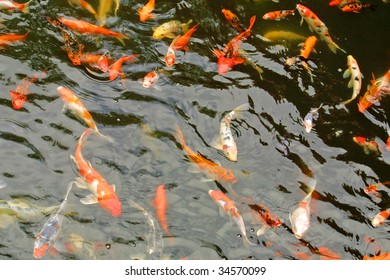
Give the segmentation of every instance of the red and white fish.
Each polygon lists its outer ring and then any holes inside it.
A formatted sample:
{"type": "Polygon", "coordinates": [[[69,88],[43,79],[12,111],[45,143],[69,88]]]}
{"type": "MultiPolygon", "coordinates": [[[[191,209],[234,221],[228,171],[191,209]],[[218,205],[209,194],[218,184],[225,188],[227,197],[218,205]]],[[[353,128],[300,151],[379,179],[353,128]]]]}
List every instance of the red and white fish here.
{"type": "Polygon", "coordinates": [[[138,9],[137,9],[140,19],[141,22],[145,22],[149,19],[151,18],[155,18],[156,16],[152,14],[152,12],[155,8],[155,0],[149,0],[144,6],[138,9]]]}
{"type": "Polygon", "coordinates": [[[310,202],[312,197],[312,193],[314,192],[316,184],[316,180],[315,179],[311,179],[309,185],[308,183],[309,188],[310,188],[308,193],[304,198],[299,204],[299,207],[295,209],[292,213],[289,214],[289,218],[292,226],[292,230],[295,236],[300,240],[309,228],[310,226],[310,202]]]}
{"type": "Polygon", "coordinates": [[[336,50],[340,50],[345,53],[347,53],[342,49],[334,42],[330,36],[328,29],[324,23],[320,20],[316,14],[307,7],[301,4],[297,4],[296,8],[301,16],[302,17],[301,24],[302,25],[304,19],[306,21],[310,30],[311,31],[317,33],[322,40],[326,42],[331,51],[335,53],[338,51],[336,50]]]}
{"type": "Polygon", "coordinates": [[[134,55],[123,56],[117,60],[117,61],[110,65],[109,70],[108,68],[109,76],[109,80],[111,81],[115,80],[119,75],[121,75],[123,79],[124,75],[122,71],[122,67],[123,63],[127,62],[131,63],[135,61],[135,60],[138,56],[138,54],[134,54],[134,55]]]}
{"type": "Polygon", "coordinates": [[[148,72],[141,81],[143,87],[148,88],[154,88],[160,90],[159,86],[157,84],[158,79],[159,81],[160,75],[158,72],[159,71],[150,71],[152,72],[148,72]]]}
{"type": "Polygon", "coordinates": [[[329,6],[335,6],[342,7],[347,4],[350,3],[360,3],[360,1],[358,0],[332,0],[329,2],[329,6]]]}
{"type": "Polygon", "coordinates": [[[181,144],[183,149],[187,152],[188,158],[197,166],[199,170],[204,172],[214,180],[221,181],[227,183],[233,183],[237,182],[237,179],[232,171],[214,162],[209,160],[197,153],[192,150],[186,143],[183,135],[179,127],[180,126],[176,126],[177,132],[177,136],[181,144]]]}
{"type": "Polygon", "coordinates": [[[76,178],[76,185],[80,188],[88,188],[91,194],[79,200],[83,204],[92,204],[99,203],[100,207],[102,208],[113,216],[116,217],[120,216],[122,212],[121,203],[117,196],[115,189],[115,185],[109,185],[108,183],[98,171],[93,168],[90,162],[83,157],[82,152],[82,146],[84,141],[89,134],[93,131],[91,128],[87,128],[83,133],[80,138],[76,147],[75,156],[71,155],[71,159],[75,162],[81,177],[76,178]]]}
{"type": "MultiPolygon", "coordinates": [[[[39,79],[38,75],[34,75],[32,76],[23,78],[19,85],[17,86],[15,90],[10,90],[9,92],[11,96],[13,109],[20,110],[23,106],[28,100],[27,96],[30,92],[28,90],[32,83],[33,83],[39,79]]],[[[45,74],[45,72],[43,72],[43,77],[45,74]]]]}
{"type": "Polygon", "coordinates": [[[264,14],[262,18],[265,20],[276,20],[278,21],[285,18],[290,15],[294,15],[295,13],[295,9],[291,9],[293,10],[280,10],[268,12],[265,14],[264,14]]]}
{"type": "Polygon", "coordinates": [[[13,1],[5,0],[0,0],[0,10],[8,10],[6,11],[16,10],[20,11],[24,13],[28,13],[29,11],[29,4],[30,4],[32,0],[29,1],[25,3],[18,3],[13,1]]]}
{"type": "Polygon", "coordinates": [[[57,211],[50,216],[50,217],[45,223],[41,230],[36,237],[34,241],[34,247],[33,256],[36,258],[42,258],[46,253],[53,245],[57,239],[61,229],[64,215],[64,209],[68,202],[68,196],[72,188],[74,181],[73,181],[68,184],[67,191],[65,197],[63,201],[60,205],[57,211]]]}
{"type": "Polygon", "coordinates": [[[157,217],[161,225],[161,226],[164,230],[169,236],[173,236],[172,235],[168,229],[166,218],[167,203],[165,187],[164,185],[159,185],[156,190],[156,194],[154,199],[153,199],[152,203],[156,210],[157,217]]]}
{"type": "Polygon", "coordinates": [[[388,219],[388,218],[390,214],[390,208],[385,210],[384,210],[375,215],[371,223],[373,227],[377,227],[383,224],[386,219],[388,219]]]}
{"type": "Polygon", "coordinates": [[[180,36],[176,36],[172,41],[168,48],[167,52],[164,59],[167,67],[172,67],[175,63],[176,62],[175,58],[175,51],[174,46],[179,37],[180,36]]]}
{"type": "Polygon", "coordinates": [[[91,115],[84,105],[74,92],[70,90],[70,89],[63,86],[59,86],[58,88],[57,86],[57,91],[60,97],[63,101],[64,103],[64,107],[68,109],[79,119],[86,123],[88,127],[89,127],[96,131],[97,134],[102,137],[111,142],[113,141],[111,138],[100,133],[95,122],[94,121],[91,115]]]}
{"type": "Polygon", "coordinates": [[[220,124],[219,136],[213,142],[211,145],[217,149],[222,150],[227,158],[232,161],[237,161],[237,146],[231,131],[230,125],[231,121],[237,117],[242,111],[248,110],[250,106],[248,102],[239,106],[224,116],[220,124]]]}
{"type": "Polygon", "coordinates": [[[374,153],[378,155],[380,152],[379,147],[376,141],[367,139],[366,137],[360,136],[355,136],[354,138],[353,136],[353,141],[363,148],[363,149],[366,155],[367,154],[374,153]]]}
{"type": "Polygon", "coordinates": [[[110,65],[113,63],[108,52],[106,52],[102,54],[98,54],[84,53],[80,54],[79,58],[81,62],[81,64],[90,66],[91,67],[96,68],[105,73],[106,72],[108,71],[110,65]]]}
{"type": "Polygon", "coordinates": [[[376,80],[373,74],[373,78],[371,81],[371,86],[368,87],[368,89],[364,95],[364,96],[359,99],[358,108],[359,112],[363,113],[370,107],[374,104],[378,102],[385,96],[389,95],[390,93],[390,69],[388,72],[381,77],[377,79],[376,80]]]}
{"type": "Polygon", "coordinates": [[[356,60],[352,55],[348,55],[347,57],[347,61],[348,69],[346,69],[343,75],[343,78],[350,78],[348,85],[349,88],[353,88],[353,92],[351,98],[347,100],[342,102],[343,105],[347,104],[356,98],[360,92],[361,88],[363,75],[360,71],[360,69],[356,60]]]}
{"type": "Polygon", "coordinates": [[[224,211],[235,221],[243,237],[243,241],[247,244],[251,245],[252,246],[257,246],[257,244],[251,242],[248,238],[246,233],[246,229],[242,216],[240,212],[237,208],[234,202],[222,192],[217,190],[209,190],[209,194],[211,197],[218,205],[224,211]]]}

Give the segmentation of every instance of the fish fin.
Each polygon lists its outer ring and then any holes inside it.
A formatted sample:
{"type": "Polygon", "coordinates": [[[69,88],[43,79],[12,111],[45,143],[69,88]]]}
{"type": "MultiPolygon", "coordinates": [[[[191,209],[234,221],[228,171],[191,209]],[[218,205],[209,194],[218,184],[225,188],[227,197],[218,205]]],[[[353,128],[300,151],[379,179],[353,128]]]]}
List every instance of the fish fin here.
{"type": "Polygon", "coordinates": [[[245,62],[245,59],[244,59],[240,57],[236,57],[234,60],[234,65],[240,64],[245,62]]]}
{"type": "Polygon", "coordinates": [[[250,104],[249,103],[246,103],[242,104],[237,107],[233,110],[235,114],[235,118],[237,117],[237,113],[238,114],[241,112],[249,110],[250,106],[250,104]]]}
{"type": "Polygon", "coordinates": [[[223,145],[222,144],[220,138],[221,137],[217,137],[210,143],[210,147],[211,146],[218,150],[222,150],[223,145]]]}
{"type": "Polygon", "coordinates": [[[80,177],[76,177],[74,182],[76,186],[77,187],[83,189],[87,189],[88,187],[88,186],[84,179],[80,177]]]}
{"type": "Polygon", "coordinates": [[[216,181],[214,180],[216,179],[203,177],[200,179],[200,181],[205,183],[210,182],[216,181]]]}
{"type": "Polygon", "coordinates": [[[96,196],[92,194],[90,194],[85,197],[80,199],[80,202],[85,205],[95,204],[98,203],[98,200],[96,196]]]}
{"type": "Polygon", "coordinates": [[[218,160],[216,160],[213,162],[220,166],[222,166],[220,161],[218,160]]]}
{"type": "Polygon", "coordinates": [[[112,184],[112,189],[113,187],[114,192],[116,192],[116,185],[114,184],[112,184]]]}
{"type": "Polygon", "coordinates": [[[353,86],[353,82],[354,82],[352,78],[348,83],[347,87],[348,85],[348,88],[352,88],[353,86]]]}
{"type": "Polygon", "coordinates": [[[162,89],[160,86],[156,85],[154,85],[153,88],[159,91],[163,90],[162,89]]]}
{"type": "Polygon", "coordinates": [[[257,236],[259,236],[263,235],[266,231],[268,227],[267,225],[263,225],[256,233],[257,236]]]}
{"type": "Polygon", "coordinates": [[[340,103],[344,105],[345,105],[349,103],[354,99],[352,98],[347,100],[346,100],[342,102],[340,103]]]}
{"type": "Polygon", "coordinates": [[[76,163],[75,157],[72,155],[70,155],[70,159],[75,163],[76,163]]]}
{"type": "Polygon", "coordinates": [[[176,35],[174,33],[170,32],[168,33],[167,34],[166,32],[165,37],[172,39],[176,37],[176,35]]]}
{"type": "Polygon", "coordinates": [[[124,38],[125,39],[129,39],[129,37],[123,34],[119,34],[121,35],[116,36],[116,40],[117,39],[125,46],[124,38]]]}
{"type": "Polygon", "coordinates": [[[311,25],[308,25],[310,31],[314,33],[315,31],[311,25]]]}
{"type": "Polygon", "coordinates": [[[349,78],[351,76],[351,72],[350,69],[346,69],[343,74],[343,78],[349,78]]]}
{"type": "Polygon", "coordinates": [[[194,164],[192,165],[190,165],[187,170],[189,173],[199,173],[202,171],[194,164]]]}
{"type": "Polygon", "coordinates": [[[115,143],[114,139],[109,136],[105,135],[104,135],[97,130],[96,129],[96,133],[101,137],[111,143],[115,143]]]}

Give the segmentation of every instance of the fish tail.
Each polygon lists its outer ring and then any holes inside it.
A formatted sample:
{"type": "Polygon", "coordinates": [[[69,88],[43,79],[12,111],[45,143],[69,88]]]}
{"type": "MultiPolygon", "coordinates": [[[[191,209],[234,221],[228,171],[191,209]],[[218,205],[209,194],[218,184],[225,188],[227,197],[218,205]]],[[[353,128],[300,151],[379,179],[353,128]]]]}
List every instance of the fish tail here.
{"type": "Polygon", "coordinates": [[[333,53],[336,53],[337,51],[337,49],[345,53],[346,53],[346,51],[339,47],[334,41],[327,42],[328,44],[328,46],[333,53]]]}
{"type": "Polygon", "coordinates": [[[28,13],[29,11],[29,7],[30,3],[34,0],[31,0],[27,2],[24,4],[24,6],[21,11],[23,13],[28,13]]]}
{"type": "Polygon", "coordinates": [[[96,133],[101,137],[111,143],[114,143],[115,142],[113,138],[109,136],[103,134],[98,130],[96,128],[96,133]]]}
{"type": "Polygon", "coordinates": [[[76,181],[71,181],[68,185],[66,194],[64,200],[67,200],[68,196],[72,189],[73,185],[75,182],[76,181]]]}
{"type": "Polygon", "coordinates": [[[124,46],[125,44],[124,39],[129,39],[129,37],[123,34],[120,34],[116,36],[116,40],[117,38],[124,46]]]}
{"type": "Polygon", "coordinates": [[[249,110],[250,106],[250,104],[249,103],[246,103],[242,104],[233,110],[231,115],[231,119],[237,118],[239,116],[241,112],[249,110]]]}
{"type": "Polygon", "coordinates": [[[186,143],[182,132],[179,126],[177,125],[176,124],[177,136],[178,138],[181,143],[181,144],[183,147],[186,146],[186,143]]]}

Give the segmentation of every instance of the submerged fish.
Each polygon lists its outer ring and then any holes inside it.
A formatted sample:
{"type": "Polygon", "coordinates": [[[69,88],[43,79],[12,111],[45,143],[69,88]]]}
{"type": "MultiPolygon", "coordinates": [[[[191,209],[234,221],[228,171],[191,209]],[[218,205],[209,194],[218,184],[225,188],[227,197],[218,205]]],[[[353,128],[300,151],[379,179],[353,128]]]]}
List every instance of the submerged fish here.
{"type": "Polygon", "coordinates": [[[346,105],[347,104],[356,98],[360,92],[362,83],[362,78],[363,76],[356,61],[352,55],[348,55],[347,57],[347,61],[348,69],[346,69],[343,75],[343,78],[350,78],[348,85],[349,88],[353,88],[353,92],[351,98],[347,100],[342,102],[342,104],[346,105]]]}
{"type": "Polygon", "coordinates": [[[313,116],[318,114],[319,109],[322,107],[322,103],[318,108],[313,108],[305,115],[303,123],[305,128],[305,130],[308,134],[310,132],[313,127],[313,116]]]}
{"type": "Polygon", "coordinates": [[[353,141],[361,146],[366,154],[374,153],[378,155],[380,152],[378,144],[373,140],[370,140],[362,136],[355,136],[357,137],[353,137],[353,141]]]}
{"type": "Polygon", "coordinates": [[[389,217],[390,213],[390,208],[385,210],[384,210],[375,215],[375,216],[371,222],[371,223],[373,227],[377,227],[383,224],[385,220],[389,217]]]}
{"type": "Polygon", "coordinates": [[[181,23],[180,21],[176,20],[172,20],[164,23],[156,28],[152,28],[153,32],[154,30],[152,37],[155,39],[162,39],[166,37],[169,38],[173,39],[174,38],[181,33],[184,33],[188,31],[189,24],[192,22],[192,19],[185,23],[181,23]]]}
{"type": "Polygon", "coordinates": [[[296,42],[300,42],[305,41],[306,37],[302,35],[289,31],[279,30],[275,30],[277,31],[272,31],[265,33],[267,34],[262,35],[271,42],[286,43],[296,42]]]}

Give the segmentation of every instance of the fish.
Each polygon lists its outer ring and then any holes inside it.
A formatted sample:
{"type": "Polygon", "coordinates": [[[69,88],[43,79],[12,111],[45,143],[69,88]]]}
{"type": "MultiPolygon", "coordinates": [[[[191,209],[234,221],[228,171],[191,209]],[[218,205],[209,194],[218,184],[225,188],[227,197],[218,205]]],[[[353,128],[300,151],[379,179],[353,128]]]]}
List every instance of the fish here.
{"type": "Polygon", "coordinates": [[[142,211],[148,222],[149,227],[149,231],[146,238],[147,242],[147,248],[146,252],[147,252],[149,258],[147,259],[160,259],[161,256],[164,248],[162,232],[155,218],[151,215],[141,206],[134,201],[130,199],[127,199],[128,202],[130,206],[139,210],[142,211]]]}
{"type": "Polygon", "coordinates": [[[386,148],[389,152],[390,150],[390,134],[388,130],[388,137],[386,141],[386,148]]]}
{"type": "Polygon", "coordinates": [[[378,188],[381,187],[386,186],[390,186],[390,182],[386,182],[388,181],[385,182],[372,184],[370,184],[363,189],[365,190],[363,190],[366,194],[373,195],[378,198],[380,199],[381,197],[380,193],[378,193],[378,188]]]}
{"type": "Polygon", "coordinates": [[[199,25],[199,23],[197,23],[184,34],[178,36],[174,44],[173,45],[173,49],[176,51],[181,50],[188,51],[189,49],[188,44],[190,40],[191,37],[196,30],[199,25]]]}
{"type": "Polygon", "coordinates": [[[301,21],[301,26],[303,22],[304,19],[307,23],[310,31],[313,32],[317,33],[322,40],[326,42],[330,50],[334,53],[336,53],[338,49],[339,50],[345,53],[346,53],[346,51],[342,49],[333,41],[325,24],[320,20],[316,14],[307,7],[301,4],[297,4],[296,7],[298,11],[302,18],[301,21]]]}
{"type": "Polygon", "coordinates": [[[121,33],[112,31],[103,27],[92,24],[83,20],[72,19],[68,18],[60,17],[62,18],[58,18],[59,21],[69,28],[81,34],[96,35],[102,35],[115,38],[119,41],[125,46],[124,39],[130,39],[129,37],[121,33]]]}
{"type": "Polygon", "coordinates": [[[345,71],[343,75],[343,78],[350,78],[348,85],[349,88],[353,88],[353,92],[351,98],[341,103],[345,105],[349,103],[356,98],[359,94],[361,89],[362,81],[363,76],[356,60],[352,55],[348,55],[347,58],[347,63],[348,67],[345,71]]]}
{"type": "Polygon", "coordinates": [[[63,250],[58,250],[58,242],[54,245],[58,252],[65,251],[66,253],[70,253],[78,258],[83,259],[98,259],[103,256],[108,254],[111,248],[111,244],[102,242],[91,241],[87,240],[80,235],[75,233],[70,233],[68,238],[64,243],[63,250]]]}
{"type": "Polygon", "coordinates": [[[56,241],[61,230],[64,214],[64,210],[68,202],[68,196],[73,186],[74,181],[71,181],[68,185],[66,194],[64,199],[60,205],[57,211],[50,216],[43,226],[41,230],[36,237],[34,241],[34,245],[33,256],[36,258],[42,258],[46,253],[53,245],[56,241]]]}
{"type": "Polygon", "coordinates": [[[188,31],[189,25],[192,21],[192,19],[191,19],[186,23],[181,23],[180,21],[176,20],[172,20],[164,23],[156,28],[152,28],[153,32],[154,31],[152,36],[154,39],[158,39],[160,40],[166,38],[164,37],[170,38],[172,39],[176,37],[175,33],[184,33],[188,31]]]}
{"type": "Polygon", "coordinates": [[[329,6],[336,6],[341,7],[349,3],[360,3],[360,1],[358,0],[332,0],[329,2],[329,6]]]}
{"type": "Polygon", "coordinates": [[[293,10],[280,10],[268,12],[265,14],[264,14],[262,18],[265,20],[276,20],[278,21],[285,18],[290,15],[295,15],[295,9],[291,9],[293,10]]]}
{"type": "Polygon", "coordinates": [[[363,147],[365,154],[375,153],[376,155],[380,154],[379,146],[378,145],[374,140],[370,140],[365,137],[361,136],[355,136],[354,138],[353,136],[353,141],[363,147]]]}
{"type": "Polygon", "coordinates": [[[390,252],[385,252],[383,253],[382,253],[378,255],[370,257],[368,256],[363,256],[363,260],[390,260],[390,252]]]}
{"type": "Polygon", "coordinates": [[[237,179],[232,171],[214,162],[209,160],[197,153],[192,150],[186,143],[183,135],[181,129],[176,124],[177,136],[181,144],[184,151],[186,151],[188,157],[192,162],[196,164],[197,168],[201,171],[205,172],[207,175],[211,176],[213,180],[221,181],[227,183],[236,183],[237,179]]]}
{"type": "Polygon", "coordinates": [[[5,0],[0,0],[0,10],[4,10],[11,11],[15,10],[19,11],[23,13],[28,13],[29,11],[29,4],[33,1],[31,0],[30,1],[23,3],[18,3],[13,1],[5,0]]]}
{"type": "Polygon", "coordinates": [[[94,8],[86,1],[84,0],[68,0],[68,3],[72,6],[76,6],[80,7],[85,10],[91,13],[97,19],[98,19],[98,15],[94,8]]]}
{"type": "Polygon", "coordinates": [[[109,67],[113,62],[110,58],[110,54],[108,52],[104,52],[106,53],[100,54],[82,53],[79,57],[81,64],[91,66],[89,67],[97,68],[104,73],[108,71],[109,67]]]}
{"type": "Polygon", "coordinates": [[[165,59],[165,63],[167,67],[172,67],[175,63],[175,54],[174,45],[178,39],[180,37],[178,36],[174,38],[169,46],[166,54],[164,58],[165,59]]]}
{"type": "Polygon", "coordinates": [[[146,88],[153,88],[160,89],[156,83],[160,77],[159,73],[155,69],[155,71],[148,72],[144,77],[141,82],[143,87],[146,88]]]}
{"type": "Polygon", "coordinates": [[[232,200],[222,192],[217,190],[209,190],[209,192],[208,192],[210,196],[218,206],[230,216],[234,220],[238,227],[243,237],[244,244],[247,244],[253,246],[257,246],[257,244],[253,243],[248,239],[245,226],[244,221],[240,212],[237,208],[233,200],[232,200]]]}
{"type": "Polygon", "coordinates": [[[253,210],[258,213],[261,219],[265,224],[264,226],[257,231],[256,235],[259,236],[263,234],[268,227],[273,228],[279,227],[282,223],[282,221],[278,218],[268,209],[264,205],[258,204],[248,204],[249,207],[253,210]]]}
{"type": "Polygon", "coordinates": [[[341,257],[337,253],[333,251],[328,248],[321,246],[317,248],[317,254],[320,255],[320,260],[341,260],[341,257]]]}
{"type": "MultiPolygon", "coordinates": [[[[314,47],[317,41],[317,37],[315,36],[311,36],[307,37],[304,43],[297,45],[301,47],[300,51],[300,55],[298,57],[301,62],[302,65],[308,73],[310,77],[311,82],[314,82],[313,78],[312,73],[307,62],[309,60],[309,56],[314,49],[314,47]]],[[[289,64],[288,61],[287,64],[289,64]]]]}
{"type": "Polygon", "coordinates": [[[18,34],[12,33],[1,35],[0,36],[0,49],[4,48],[4,46],[8,46],[13,44],[16,42],[20,42],[25,41],[30,31],[28,31],[24,34],[18,34]]]}
{"type": "Polygon", "coordinates": [[[313,127],[313,116],[318,114],[319,109],[322,107],[322,103],[319,107],[315,108],[313,108],[305,115],[303,123],[304,125],[305,130],[307,133],[311,133],[310,132],[313,127]]]}
{"type": "Polygon", "coordinates": [[[131,63],[135,61],[135,60],[138,56],[138,54],[134,54],[134,55],[123,56],[117,60],[117,61],[110,65],[109,69],[108,67],[109,76],[109,80],[111,81],[115,80],[120,74],[123,78],[124,76],[124,75],[122,71],[122,67],[123,63],[127,62],[131,63]]]}
{"type": "Polygon", "coordinates": [[[306,37],[305,36],[289,31],[279,30],[277,31],[270,31],[263,35],[263,37],[264,37],[271,42],[287,43],[294,42],[298,42],[305,41],[306,37]]]}
{"type": "Polygon", "coordinates": [[[237,15],[235,14],[231,11],[223,8],[222,11],[223,14],[226,19],[230,25],[234,28],[239,32],[241,32],[245,31],[246,28],[242,25],[237,15]]]}
{"type": "Polygon", "coordinates": [[[223,51],[226,56],[235,56],[239,55],[239,49],[243,41],[247,39],[251,35],[251,31],[253,27],[256,20],[256,16],[252,16],[250,19],[250,24],[248,28],[247,29],[236,36],[230,41],[226,44],[223,51]]]}
{"type": "Polygon", "coordinates": [[[371,3],[362,3],[356,2],[354,3],[348,3],[342,6],[341,9],[343,12],[347,12],[360,13],[362,9],[366,8],[370,8],[373,11],[375,11],[375,7],[377,6],[371,3]]]}
{"type": "Polygon", "coordinates": [[[390,93],[390,70],[381,77],[377,79],[375,78],[374,74],[372,75],[371,86],[369,86],[363,97],[360,98],[358,104],[358,108],[359,112],[364,113],[368,108],[372,106],[372,104],[379,102],[383,97],[389,95],[390,93]]]}
{"type": "MultiPolygon", "coordinates": [[[[39,77],[38,75],[32,75],[31,77],[27,77],[23,78],[19,85],[17,86],[15,90],[10,90],[9,92],[11,96],[12,101],[12,105],[15,110],[20,110],[23,106],[28,100],[27,96],[29,93],[29,87],[40,78],[39,77]]],[[[46,72],[43,72],[42,76],[44,76],[46,72]]]]}
{"type": "Polygon", "coordinates": [[[292,226],[292,230],[294,234],[295,238],[302,239],[303,235],[306,233],[310,226],[310,204],[313,192],[314,192],[316,184],[316,180],[312,178],[311,178],[310,182],[308,185],[309,189],[308,193],[299,204],[298,208],[296,208],[293,212],[289,214],[289,218],[292,226]]]}
{"type": "Polygon", "coordinates": [[[390,208],[387,209],[382,211],[375,215],[371,222],[371,223],[373,227],[377,227],[383,224],[385,220],[389,217],[390,213],[390,208]]]}
{"type": "Polygon", "coordinates": [[[239,49],[239,54],[240,58],[244,59],[244,64],[248,65],[252,67],[258,72],[259,76],[260,79],[263,80],[262,74],[264,73],[263,69],[254,62],[248,57],[246,52],[242,49],[239,49]]]}
{"type": "Polygon", "coordinates": [[[85,106],[73,91],[63,86],[58,86],[57,91],[60,97],[64,103],[64,107],[68,109],[79,119],[86,123],[88,127],[92,129],[100,136],[108,141],[113,142],[111,138],[100,133],[100,132],[93,118],[85,106]]]}
{"type": "Polygon", "coordinates": [[[108,183],[98,171],[93,168],[90,162],[83,157],[82,152],[82,146],[84,141],[89,134],[94,130],[88,127],[83,133],[78,141],[76,148],[75,155],[71,155],[71,158],[75,163],[77,167],[80,177],[76,178],[75,183],[77,187],[82,188],[88,188],[91,194],[85,197],[80,199],[81,204],[87,204],[85,205],[99,203],[100,207],[109,213],[114,217],[117,217],[121,215],[122,211],[121,203],[116,193],[116,189],[115,185],[109,185],[108,183]]]}
{"type": "Polygon", "coordinates": [[[140,19],[141,22],[145,22],[150,19],[156,17],[152,12],[155,8],[155,0],[149,0],[144,6],[136,10],[139,15],[140,19]]]}
{"type": "Polygon", "coordinates": [[[165,213],[166,215],[167,206],[166,193],[165,186],[162,184],[157,187],[155,197],[152,202],[152,204],[156,209],[156,214],[159,221],[164,231],[170,236],[172,236],[172,235],[168,229],[166,218],[165,213]]]}
{"type": "Polygon", "coordinates": [[[224,75],[236,65],[241,64],[245,62],[245,59],[237,55],[229,57],[226,57],[224,52],[214,48],[213,52],[214,54],[217,58],[218,69],[217,70],[219,75],[224,75]]]}
{"type": "Polygon", "coordinates": [[[211,145],[217,149],[222,150],[225,155],[229,160],[233,161],[237,161],[237,146],[232,133],[230,125],[231,121],[237,117],[241,112],[249,109],[250,107],[249,103],[246,103],[239,106],[225,115],[220,123],[219,136],[213,141],[211,145]]]}
{"type": "Polygon", "coordinates": [[[104,26],[106,22],[107,18],[107,14],[111,11],[113,5],[113,1],[111,0],[99,0],[98,11],[97,20],[99,24],[100,27],[104,26]]]}

